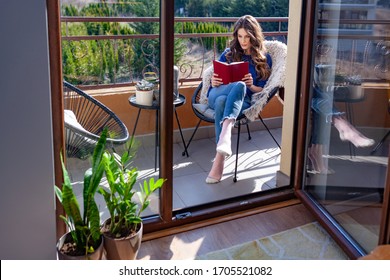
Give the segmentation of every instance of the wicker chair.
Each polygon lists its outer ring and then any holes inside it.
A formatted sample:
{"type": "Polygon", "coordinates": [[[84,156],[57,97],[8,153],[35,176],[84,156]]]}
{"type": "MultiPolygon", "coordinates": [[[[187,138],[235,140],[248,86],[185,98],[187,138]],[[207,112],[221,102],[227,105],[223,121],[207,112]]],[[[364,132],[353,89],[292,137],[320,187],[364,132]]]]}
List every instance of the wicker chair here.
{"type": "MultiPolygon", "coordinates": [[[[249,141],[251,137],[248,123],[254,119],[254,115],[260,120],[280,150],[280,145],[271,132],[261,117],[260,113],[263,108],[274,96],[278,96],[283,105],[285,72],[285,65],[287,54],[287,46],[283,43],[276,41],[265,41],[268,52],[271,56],[273,62],[270,76],[267,83],[264,87],[262,92],[258,96],[257,101],[248,109],[243,112],[238,118],[234,126],[238,129],[237,134],[236,159],[235,164],[235,170],[233,180],[235,183],[237,180],[237,176],[238,156],[241,127],[244,123],[247,127],[249,141]]],[[[214,123],[214,112],[207,104],[207,98],[205,98],[205,94],[208,90],[203,88],[205,83],[209,83],[204,76],[202,81],[196,89],[192,97],[192,108],[195,114],[200,119],[186,146],[187,150],[202,121],[210,123],[214,123]]],[[[211,67],[204,72],[212,72],[212,69],[211,67]]]]}
{"type": "Polygon", "coordinates": [[[123,123],[110,109],[100,102],[68,82],[63,81],[64,107],[65,133],[66,152],[68,157],[76,157],[84,159],[88,157],[93,152],[95,145],[98,140],[103,129],[107,127],[110,135],[107,139],[107,146],[112,147],[123,144],[129,139],[129,134],[127,128],[123,123]]]}

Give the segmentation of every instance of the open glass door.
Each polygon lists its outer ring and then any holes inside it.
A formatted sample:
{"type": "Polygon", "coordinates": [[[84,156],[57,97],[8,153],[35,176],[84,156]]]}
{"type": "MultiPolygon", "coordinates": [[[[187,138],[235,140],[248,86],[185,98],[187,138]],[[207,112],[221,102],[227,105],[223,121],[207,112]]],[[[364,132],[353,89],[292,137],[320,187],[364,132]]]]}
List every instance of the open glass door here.
{"type": "Polygon", "coordinates": [[[297,183],[302,186],[298,193],[337,239],[342,243],[351,256],[357,257],[372,251],[378,244],[389,243],[384,234],[388,225],[388,187],[386,183],[388,169],[390,112],[389,102],[390,98],[390,40],[389,36],[390,24],[390,6],[382,1],[334,1],[318,0],[309,2],[306,8],[307,12],[305,36],[307,44],[303,47],[309,50],[308,55],[303,57],[302,90],[305,94],[301,101],[301,105],[305,112],[300,112],[300,125],[305,125],[305,131],[302,130],[302,141],[305,145],[301,156],[296,158],[302,162],[297,173],[297,183]]]}

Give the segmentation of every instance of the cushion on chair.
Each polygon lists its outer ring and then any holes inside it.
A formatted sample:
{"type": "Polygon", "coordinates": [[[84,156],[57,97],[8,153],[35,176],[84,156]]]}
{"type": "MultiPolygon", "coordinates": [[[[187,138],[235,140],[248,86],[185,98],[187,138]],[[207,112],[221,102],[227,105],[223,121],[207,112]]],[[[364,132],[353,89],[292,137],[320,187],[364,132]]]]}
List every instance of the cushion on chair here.
{"type": "Polygon", "coordinates": [[[71,129],[67,128],[65,133],[69,133],[68,137],[72,138],[76,138],[73,140],[78,141],[84,141],[89,144],[94,146],[97,142],[93,140],[83,136],[81,134],[74,132],[78,130],[85,132],[85,133],[89,133],[77,120],[77,119],[73,111],[69,110],[64,110],[64,119],[65,125],[71,128],[75,128],[76,129],[71,129]]]}
{"type": "Polygon", "coordinates": [[[213,66],[211,65],[204,71],[202,81],[202,87],[199,100],[199,103],[204,104],[208,104],[208,97],[207,97],[209,89],[211,85],[211,80],[213,73],[213,66]]]}
{"type": "Polygon", "coordinates": [[[203,104],[197,103],[199,104],[193,104],[193,107],[201,114],[209,118],[214,119],[215,117],[215,113],[213,109],[209,108],[208,104],[203,104]]]}
{"type": "Polygon", "coordinates": [[[82,125],[78,122],[76,117],[73,111],[69,110],[64,110],[64,122],[69,125],[73,127],[87,132],[82,125]]]}

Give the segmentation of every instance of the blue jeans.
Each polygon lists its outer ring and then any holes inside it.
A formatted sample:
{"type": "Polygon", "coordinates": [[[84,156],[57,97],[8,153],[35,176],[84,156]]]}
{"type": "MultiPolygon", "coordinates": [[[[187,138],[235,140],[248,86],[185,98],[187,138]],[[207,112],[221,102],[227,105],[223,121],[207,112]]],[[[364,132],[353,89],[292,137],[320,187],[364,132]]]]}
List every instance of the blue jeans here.
{"type": "Polygon", "coordinates": [[[242,111],[250,107],[251,103],[250,97],[246,95],[246,87],[245,83],[240,81],[217,87],[211,89],[209,93],[208,99],[208,103],[209,107],[215,111],[215,129],[216,143],[218,143],[220,134],[222,129],[222,124],[225,119],[231,119],[236,120],[238,116],[242,113],[242,111]]]}
{"type": "Polygon", "coordinates": [[[326,144],[328,140],[326,132],[329,128],[332,122],[332,118],[335,116],[340,116],[345,113],[339,111],[334,105],[333,100],[333,92],[326,92],[317,87],[314,87],[312,101],[311,105],[312,113],[312,125],[311,144],[326,144]]]}

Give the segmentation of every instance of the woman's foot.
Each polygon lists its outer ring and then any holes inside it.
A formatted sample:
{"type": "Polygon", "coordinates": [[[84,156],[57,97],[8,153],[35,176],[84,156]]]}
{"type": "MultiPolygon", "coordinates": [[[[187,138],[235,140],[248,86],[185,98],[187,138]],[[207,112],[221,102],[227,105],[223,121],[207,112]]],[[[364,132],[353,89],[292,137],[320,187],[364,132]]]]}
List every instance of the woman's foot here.
{"type": "Polygon", "coordinates": [[[211,184],[217,183],[220,182],[222,177],[224,166],[225,157],[222,154],[218,153],[217,153],[214,160],[212,167],[205,181],[206,183],[211,184]]]}
{"type": "Polygon", "coordinates": [[[204,181],[208,184],[213,184],[218,183],[222,180],[221,179],[211,178],[213,177],[207,176],[206,180],[204,181]]]}
{"type": "Polygon", "coordinates": [[[216,151],[224,156],[224,157],[229,156],[232,154],[231,145],[231,133],[235,120],[231,119],[225,119],[223,122],[222,126],[222,130],[219,137],[219,142],[218,140],[216,151]]]}
{"type": "Polygon", "coordinates": [[[225,157],[231,156],[232,154],[231,146],[231,142],[230,139],[226,139],[225,141],[219,141],[217,146],[216,149],[217,153],[219,153],[223,155],[225,157]]]}
{"type": "Polygon", "coordinates": [[[368,138],[363,135],[358,131],[348,122],[343,118],[339,117],[335,118],[334,119],[334,125],[338,131],[339,133],[340,139],[343,141],[348,141],[352,143],[355,147],[369,147],[373,145],[374,145],[375,141],[372,139],[368,138]]]}
{"type": "Polygon", "coordinates": [[[311,165],[307,171],[308,173],[315,174],[325,174],[329,175],[330,174],[334,174],[334,170],[328,167],[323,157],[323,145],[321,144],[312,144],[312,145],[308,150],[308,157],[310,161],[311,165]]]}

